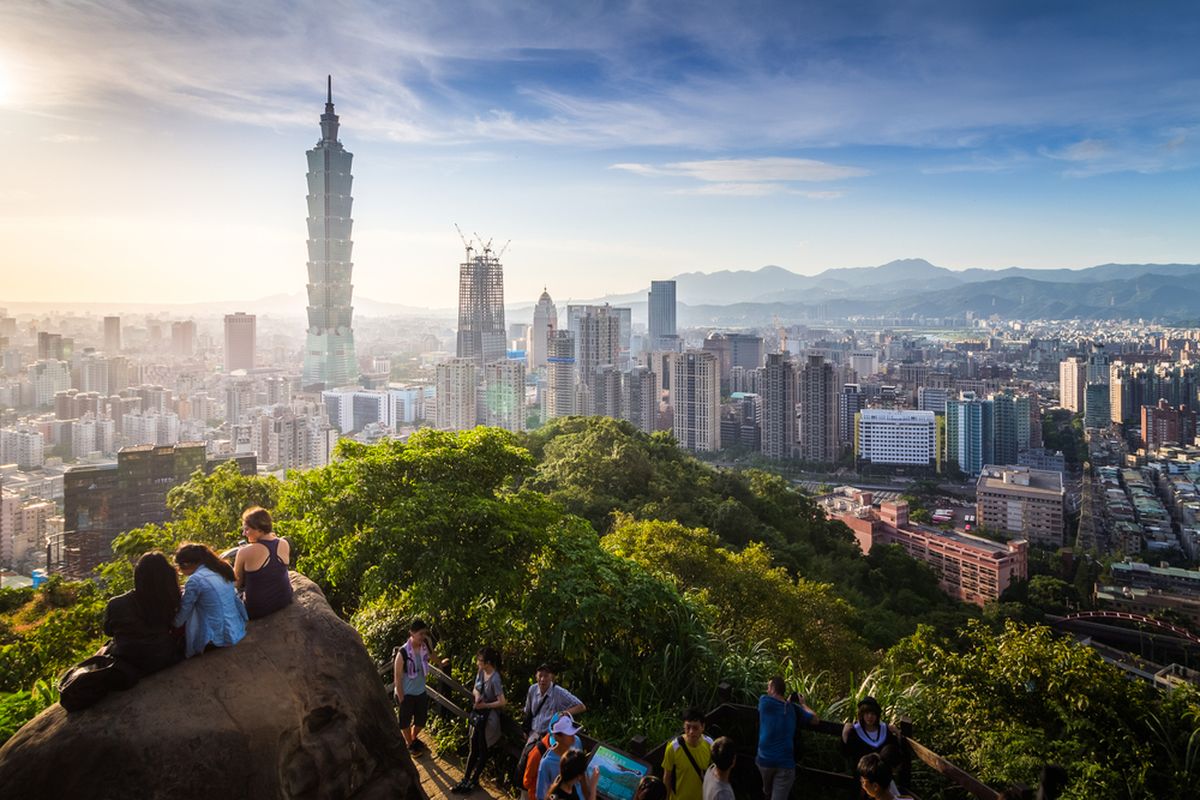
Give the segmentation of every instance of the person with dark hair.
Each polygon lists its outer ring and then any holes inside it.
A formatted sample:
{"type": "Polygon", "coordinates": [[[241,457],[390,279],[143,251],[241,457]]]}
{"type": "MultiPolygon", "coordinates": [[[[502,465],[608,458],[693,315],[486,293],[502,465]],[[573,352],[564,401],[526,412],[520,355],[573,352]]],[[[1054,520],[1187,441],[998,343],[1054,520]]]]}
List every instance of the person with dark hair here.
{"type": "Polygon", "coordinates": [[[667,800],[668,792],[666,785],[662,780],[655,776],[651,775],[647,775],[642,778],[635,790],[633,800],[667,800]]]}
{"type": "Polygon", "coordinates": [[[500,653],[493,647],[485,646],[476,653],[477,673],[473,688],[474,704],[470,719],[470,748],[463,779],[450,790],[454,793],[469,793],[476,788],[491,748],[499,741],[501,734],[499,711],[506,703],[499,671],[500,653]]]}
{"type": "Polygon", "coordinates": [[[550,785],[545,800],[595,800],[599,776],[599,768],[594,768],[590,775],[586,775],[588,758],[582,751],[572,750],[562,756],[558,775],[550,785]]]}
{"type": "Polygon", "coordinates": [[[1036,798],[1040,800],[1057,800],[1065,791],[1069,782],[1069,778],[1065,768],[1057,764],[1046,764],[1041,771],[1036,798]]]}
{"type": "Polygon", "coordinates": [[[711,762],[705,774],[702,795],[703,800],[736,800],[730,781],[731,774],[736,761],[736,745],[730,737],[724,736],[714,740],[711,751],[711,762]]]}
{"type": "MultiPolygon", "coordinates": [[[[551,720],[561,714],[574,715],[584,712],[586,708],[582,701],[566,689],[555,683],[556,670],[551,664],[544,662],[536,668],[536,681],[525,694],[522,729],[526,735],[526,742],[518,759],[513,782],[525,784],[528,780],[531,762],[535,760],[535,753],[539,748],[548,731],[551,720]]],[[[536,767],[532,771],[536,777],[536,767]]]]}
{"type": "Polygon", "coordinates": [[[399,722],[406,744],[412,753],[416,754],[426,751],[428,747],[417,738],[428,719],[429,700],[426,690],[426,681],[431,661],[435,658],[429,638],[428,624],[423,620],[417,617],[410,625],[408,640],[396,652],[393,668],[395,695],[400,707],[399,722]]]}
{"type": "Polygon", "coordinates": [[[769,680],[767,694],[760,696],[758,707],[759,713],[759,737],[756,762],[761,774],[764,797],[768,800],[788,800],[795,778],[795,734],[800,724],[817,725],[820,721],[818,716],[803,703],[803,699],[797,695],[795,703],[788,699],[785,681],[781,676],[774,676],[769,680]]]}
{"type": "Polygon", "coordinates": [[[290,543],[274,534],[271,514],[265,509],[255,506],[242,513],[243,533],[249,543],[238,549],[234,564],[237,588],[243,591],[246,608],[250,619],[258,619],[281,609],[292,602],[293,591],[288,572],[290,557],[290,543]]]}
{"type": "Polygon", "coordinates": [[[684,800],[702,800],[704,774],[709,764],[711,756],[712,739],[704,735],[705,723],[704,715],[701,709],[693,707],[686,710],[683,715],[683,734],[670,741],[666,746],[662,763],[663,779],[668,791],[668,797],[684,800]]]}
{"type": "Polygon", "coordinates": [[[189,658],[202,653],[210,647],[233,646],[245,636],[248,617],[243,601],[236,595],[234,569],[209,547],[201,544],[185,543],[176,550],[175,559],[179,569],[187,578],[179,609],[172,623],[177,627],[185,626],[185,655],[189,658]]]}
{"type": "MultiPolygon", "coordinates": [[[[843,750],[853,773],[863,756],[872,753],[878,753],[888,765],[894,775],[900,772],[902,765],[901,735],[897,728],[882,721],[882,708],[874,697],[866,696],[857,703],[857,718],[855,722],[845,724],[842,732],[843,750]]],[[[891,789],[894,793],[898,791],[894,783],[891,789]]]]}
{"type": "Polygon", "coordinates": [[[164,554],[155,551],[142,554],[134,569],[134,590],[110,599],[105,608],[103,631],[113,639],[107,654],[133,667],[141,677],[172,665],[182,659],[182,638],[175,633],[172,624],[180,605],[180,593],[177,573],[164,554]]]}
{"type": "Polygon", "coordinates": [[[890,767],[878,753],[868,753],[858,762],[857,769],[860,785],[864,793],[873,800],[910,800],[895,793],[893,789],[893,775],[890,767]]]}

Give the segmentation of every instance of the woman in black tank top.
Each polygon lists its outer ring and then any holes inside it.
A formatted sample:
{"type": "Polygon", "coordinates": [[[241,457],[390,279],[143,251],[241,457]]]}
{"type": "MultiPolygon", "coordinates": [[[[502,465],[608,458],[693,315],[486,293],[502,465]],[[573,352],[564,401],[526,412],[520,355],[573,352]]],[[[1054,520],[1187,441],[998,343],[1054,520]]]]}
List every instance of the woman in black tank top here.
{"type": "Polygon", "coordinates": [[[274,534],[272,520],[268,511],[258,507],[252,507],[243,513],[243,532],[249,543],[238,551],[234,564],[238,588],[244,590],[244,601],[250,619],[257,619],[268,615],[288,605],[292,599],[292,588],[288,572],[288,562],[290,555],[290,546],[286,539],[279,538],[274,534]]]}

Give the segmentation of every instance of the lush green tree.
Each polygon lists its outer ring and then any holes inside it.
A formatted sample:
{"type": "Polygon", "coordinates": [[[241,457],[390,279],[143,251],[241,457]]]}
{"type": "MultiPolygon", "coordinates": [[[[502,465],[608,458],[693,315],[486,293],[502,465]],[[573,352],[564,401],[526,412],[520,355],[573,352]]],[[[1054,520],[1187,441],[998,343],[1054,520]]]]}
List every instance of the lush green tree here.
{"type": "Polygon", "coordinates": [[[1070,797],[1184,798],[1194,786],[1154,768],[1166,756],[1165,745],[1156,745],[1152,732],[1154,716],[1165,714],[1171,721],[1162,734],[1176,755],[1188,729],[1187,709],[1194,708],[1194,692],[1189,691],[1165,705],[1150,687],[1127,679],[1093,650],[1067,637],[1059,637],[1046,627],[1023,625],[1009,620],[998,634],[982,623],[970,622],[955,641],[944,639],[924,628],[888,652],[886,667],[921,677],[924,688],[903,711],[913,719],[922,741],[994,786],[1016,782],[1033,783],[1042,764],[1057,763],[1066,766],[1072,781],[1070,797]]]}
{"type": "Polygon", "coordinates": [[[747,645],[761,641],[779,657],[789,656],[804,670],[830,669],[834,674],[847,674],[862,667],[871,660],[863,642],[854,631],[859,622],[851,606],[833,593],[830,586],[790,576],[784,569],[774,566],[769,551],[761,544],[752,544],[737,553],[720,546],[720,538],[705,529],[690,529],[674,522],[640,521],[621,516],[615,528],[602,542],[610,552],[638,562],[650,571],[671,581],[682,591],[692,593],[712,609],[719,631],[734,635],[747,645]]]}

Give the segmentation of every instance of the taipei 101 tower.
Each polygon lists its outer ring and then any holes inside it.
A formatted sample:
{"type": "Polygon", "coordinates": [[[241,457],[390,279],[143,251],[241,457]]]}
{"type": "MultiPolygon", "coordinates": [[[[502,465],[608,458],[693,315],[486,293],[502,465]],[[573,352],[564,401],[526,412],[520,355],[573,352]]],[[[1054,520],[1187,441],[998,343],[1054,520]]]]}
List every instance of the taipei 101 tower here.
{"type": "Polygon", "coordinates": [[[320,119],[321,139],[307,154],[308,257],[307,312],[308,325],[302,384],[305,389],[310,391],[350,384],[357,380],[358,372],[352,328],[351,195],[351,170],[352,154],[344,149],[338,138],[339,118],[334,112],[331,76],[325,110],[320,119]]]}

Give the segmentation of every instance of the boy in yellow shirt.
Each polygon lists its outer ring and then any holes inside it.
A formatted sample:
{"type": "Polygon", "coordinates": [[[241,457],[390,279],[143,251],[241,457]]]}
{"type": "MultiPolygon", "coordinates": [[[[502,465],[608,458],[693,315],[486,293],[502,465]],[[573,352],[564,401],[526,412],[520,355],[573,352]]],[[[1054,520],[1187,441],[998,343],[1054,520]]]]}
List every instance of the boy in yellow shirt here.
{"type": "Polygon", "coordinates": [[[669,800],[701,800],[704,774],[711,760],[712,739],[704,735],[705,724],[703,713],[699,708],[690,708],[683,715],[683,734],[672,740],[666,747],[662,764],[669,800]]]}

